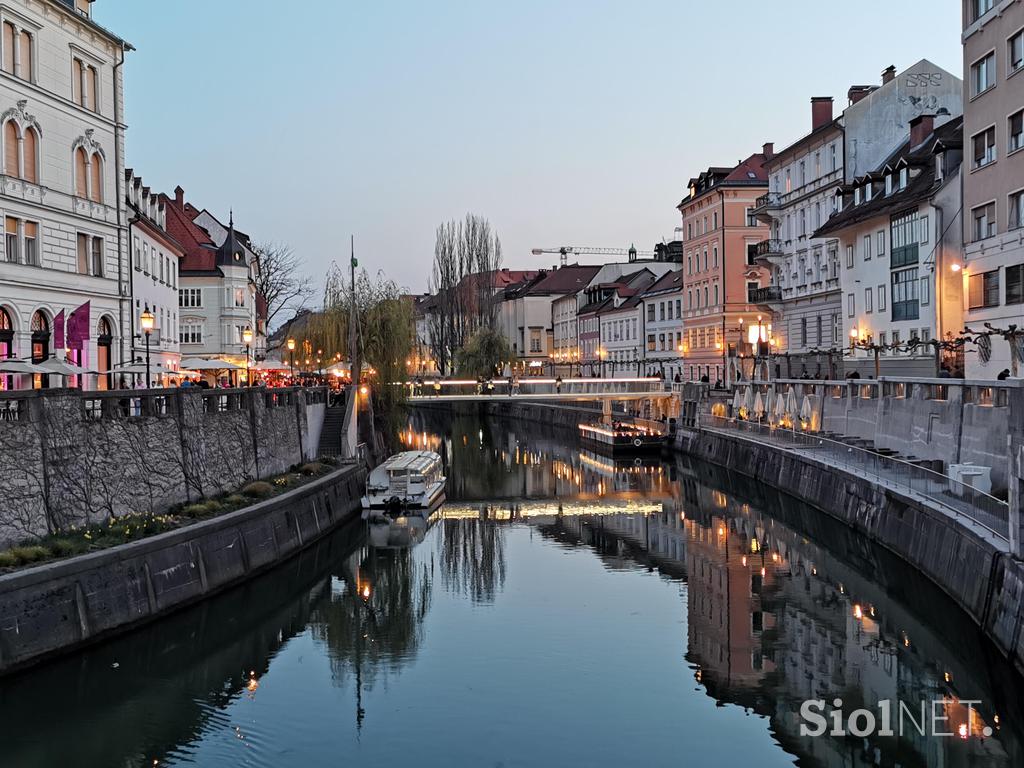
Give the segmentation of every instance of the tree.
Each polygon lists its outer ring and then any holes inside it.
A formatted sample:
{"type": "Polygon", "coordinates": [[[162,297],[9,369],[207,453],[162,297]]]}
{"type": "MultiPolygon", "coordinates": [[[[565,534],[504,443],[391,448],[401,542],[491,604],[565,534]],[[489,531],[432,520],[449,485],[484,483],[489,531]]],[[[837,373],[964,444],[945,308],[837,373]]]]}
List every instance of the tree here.
{"type": "Polygon", "coordinates": [[[466,376],[489,378],[499,373],[501,365],[511,357],[511,351],[507,342],[502,334],[491,328],[480,328],[456,354],[456,367],[459,374],[466,376]]]}
{"type": "Polygon", "coordinates": [[[255,278],[256,288],[267,301],[267,322],[268,328],[273,326],[274,319],[282,310],[289,308],[297,312],[316,294],[312,279],[299,273],[303,262],[290,247],[281,243],[267,242],[255,245],[253,249],[259,260],[259,268],[255,278]]]}
{"type": "Polygon", "coordinates": [[[494,299],[494,275],[500,268],[502,257],[500,240],[487,219],[473,214],[467,214],[463,222],[450,221],[439,225],[436,235],[434,261],[429,290],[438,297],[428,319],[431,352],[442,374],[450,373],[456,352],[464,346],[475,331],[481,328],[493,328],[496,320],[497,304],[494,299]]]}

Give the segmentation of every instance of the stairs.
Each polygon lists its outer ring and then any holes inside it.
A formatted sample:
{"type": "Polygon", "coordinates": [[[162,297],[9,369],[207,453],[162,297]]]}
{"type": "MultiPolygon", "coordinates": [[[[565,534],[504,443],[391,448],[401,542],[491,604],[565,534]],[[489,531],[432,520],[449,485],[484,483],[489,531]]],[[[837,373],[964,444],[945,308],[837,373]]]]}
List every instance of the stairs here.
{"type": "Polygon", "coordinates": [[[324,457],[336,457],[342,454],[342,438],[345,415],[345,406],[343,402],[327,408],[318,446],[318,455],[324,457]]]}

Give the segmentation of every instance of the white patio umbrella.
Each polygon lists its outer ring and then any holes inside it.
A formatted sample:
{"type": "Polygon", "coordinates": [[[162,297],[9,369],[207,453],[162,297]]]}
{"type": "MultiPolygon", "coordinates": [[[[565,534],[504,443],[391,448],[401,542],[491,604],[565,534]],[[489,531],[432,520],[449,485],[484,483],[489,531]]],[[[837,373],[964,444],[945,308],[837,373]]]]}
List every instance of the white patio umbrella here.
{"type": "Polygon", "coordinates": [[[782,420],[784,418],[786,411],[786,404],[784,395],[780,392],[776,394],[775,400],[774,411],[773,410],[774,415],[778,420],[782,420]]]}
{"type": "Polygon", "coordinates": [[[756,417],[759,419],[765,414],[765,407],[761,392],[758,392],[755,398],[753,410],[756,417]]]}
{"type": "Polygon", "coordinates": [[[742,407],[748,412],[749,412],[753,409],[754,403],[752,388],[750,385],[745,390],[742,407]]]}
{"type": "Polygon", "coordinates": [[[813,425],[814,408],[810,396],[804,396],[800,411],[800,416],[801,422],[805,424],[809,427],[813,425]]]}
{"type": "Polygon", "coordinates": [[[35,364],[26,361],[10,358],[0,359],[0,374],[6,375],[21,374],[25,374],[46,373],[47,371],[40,370],[35,364]]]}
{"type": "Polygon", "coordinates": [[[787,394],[786,408],[786,412],[790,419],[796,419],[798,415],[798,403],[795,388],[791,385],[787,394]]]}
{"type": "Polygon", "coordinates": [[[209,360],[198,358],[194,359],[185,359],[181,360],[180,366],[182,370],[197,371],[243,370],[243,367],[223,360],[209,360]]]}
{"type": "Polygon", "coordinates": [[[742,406],[743,402],[743,396],[741,391],[738,387],[735,392],[732,405],[734,414],[737,413],[742,406]]]}
{"type": "Polygon", "coordinates": [[[97,371],[84,368],[68,361],[57,358],[49,358],[35,365],[39,373],[44,373],[55,374],[67,377],[67,376],[91,374],[97,373],[97,371]]]}

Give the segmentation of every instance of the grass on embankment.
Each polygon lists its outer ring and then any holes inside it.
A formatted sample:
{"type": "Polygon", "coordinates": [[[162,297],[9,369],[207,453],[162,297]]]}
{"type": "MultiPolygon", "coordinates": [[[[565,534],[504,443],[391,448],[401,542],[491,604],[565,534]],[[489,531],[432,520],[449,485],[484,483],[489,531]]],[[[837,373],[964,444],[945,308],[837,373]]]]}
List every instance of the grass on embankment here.
{"type": "Polygon", "coordinates": [[[226,493],[204,501],[176,505],[163,514],[136,513],[111,518],[103,522],[72,528],[66,531],[27,541],[0,552],[0,572],[60,559],[108,548],[186,526],[197,521],[213,518],[245,507],[303,485],[335,469],[337,463],[331,459],[322,460],[294,466],[287,472],[264,480],[253,481],[234,492],[226,493]]]}

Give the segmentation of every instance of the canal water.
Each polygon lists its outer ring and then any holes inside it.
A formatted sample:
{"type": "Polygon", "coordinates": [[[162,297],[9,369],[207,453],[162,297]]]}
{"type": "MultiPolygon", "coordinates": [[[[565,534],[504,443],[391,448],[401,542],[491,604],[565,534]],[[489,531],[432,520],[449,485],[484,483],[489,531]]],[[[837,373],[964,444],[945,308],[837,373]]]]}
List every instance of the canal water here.
{"type": "Polygon", "coordinates": [[[342,529],[276,570],[238,589],[126,636],[0,682],[0,767],[143,766],[557,766],[1022,766],[1021,681],[961,613],[926,580],[827,517],[766,488],[700,463],[624,462],[581,451],[570,434],[534,425],[419,417],[401,437],[407,445],[441,451],[450,477],[448,501],[410,547],[383,550],[369,546],[362,522],[342,529]],[[894,734],[801,736],[801,702],[841,698],[845,714],[863,707],[880,716],[880,702],[902,702],[915,720],[893,717],[894,734]],[[916,729],[923,702],[929,709],[925,736],[916,729]]]}

